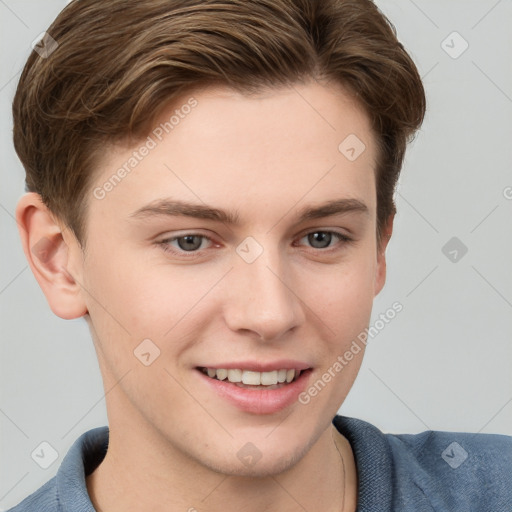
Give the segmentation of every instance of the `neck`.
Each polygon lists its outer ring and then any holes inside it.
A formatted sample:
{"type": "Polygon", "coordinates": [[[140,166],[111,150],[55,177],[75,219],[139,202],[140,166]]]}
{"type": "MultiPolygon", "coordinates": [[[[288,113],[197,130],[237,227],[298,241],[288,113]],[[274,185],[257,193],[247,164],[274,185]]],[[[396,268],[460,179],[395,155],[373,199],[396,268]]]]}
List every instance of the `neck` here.
{"type": "Polygon", "coordinates": [[[92,502],[97,512],[129,512],[142,509],[162,512],[171,510],[225,512],[244,510],[248,512],[274,511],[284,512],[307,511],[340,512],[343,504],[345,511],[356,511],[357,475],[352,450],[347,440],[331,424],[306,454],[286,471],[273,475],[257,477],[226,475],[213,471],[170,446],[164,449],[138,430],[110,427],[109,447],[105,458],[95,471],[86,478],[87,488],[92,502]]]}

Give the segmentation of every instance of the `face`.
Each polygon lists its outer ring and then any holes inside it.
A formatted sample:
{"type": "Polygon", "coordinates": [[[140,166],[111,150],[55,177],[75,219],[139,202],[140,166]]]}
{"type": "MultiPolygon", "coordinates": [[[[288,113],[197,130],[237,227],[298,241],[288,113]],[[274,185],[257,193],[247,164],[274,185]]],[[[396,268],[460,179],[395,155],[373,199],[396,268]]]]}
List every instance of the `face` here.
{"type": "Polygon", "coordinates": [[[71,269],[80,281],[105,385],[110,427],[124,442],[147,443],[227,474],[266,474],[282,470],[300,458],[325,432],[352,385],[360,366],[363,349],[340,369],[335,364],[368,325],[373,299],[384,283],[384,257],[376,244],[375,143],[367,117],[343,91],[314,83],[269,91],[255,96],[244,96],[225,88],[209,89],[184,97],[158,120],[150,137],[130,148],[116,147],[105,154],[91,191],[87,223],[87,249],[84,259],[76,258],[71,269]],[[246,454],[260,458],[256,465],[242,463],[246,454]]]}

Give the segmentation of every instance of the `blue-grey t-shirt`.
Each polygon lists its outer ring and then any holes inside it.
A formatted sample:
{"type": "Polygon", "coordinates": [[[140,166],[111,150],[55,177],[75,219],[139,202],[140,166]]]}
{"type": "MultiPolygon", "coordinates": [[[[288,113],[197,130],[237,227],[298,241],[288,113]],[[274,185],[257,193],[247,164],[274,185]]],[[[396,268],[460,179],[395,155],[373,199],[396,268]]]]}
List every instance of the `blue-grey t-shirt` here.
{"type": "MultiPolygon", "coordinates": [[[[334,426],[349,440],[354,453],[358,475],[358,512],[386,512],[390,511],[411,512],[512,512],[512,437],[502,435],[459,433],[428,431],[418,434],[385,434],[369,423],[358,419],[336,416],[333,420],[334,426]]],[[[54,477],[8,512],[96,512],[87,493],[85,477],[93,471],[102,461],[108,448],[109,427],[100,427],[88,431],[78,438],[67,453],[54,477]]]]}

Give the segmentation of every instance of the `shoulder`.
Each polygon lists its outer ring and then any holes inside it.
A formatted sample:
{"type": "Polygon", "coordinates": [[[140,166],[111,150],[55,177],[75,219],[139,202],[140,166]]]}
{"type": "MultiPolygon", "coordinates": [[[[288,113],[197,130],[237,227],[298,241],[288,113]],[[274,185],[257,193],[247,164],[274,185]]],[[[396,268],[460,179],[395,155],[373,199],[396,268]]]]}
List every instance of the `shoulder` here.
{"type": "MultiPolygon", "coordinates": [[[[384,433],[374,426],[361,420],[336,416],[334,424],[353,446],[356,461],[362,464],[358,469],[365,482],[365,475],[373,472],[372,479],[381,478],[392,491],[389,499],[395,509],[406,510],[499,511],[512,510],[512,437],[498,434],[479,434],[439,431],[428,431],[418,434],[398,434],[384,433]]],[[[384,486],[374,491],[382,492],[384,486]]]]}
{"type": "Polygon", "coordinates": [[[108,445],[109,432],[108,427],[97,427],[82,434],[73,444],[62,461],[56,475],[14,507],[6,512],[95,512],[87,492],[86,481],[86,476],[92,472],[104,458],[108,445]]]}
{"type": "Polygon", "coordinates": [[[449,506],[451,510],[475,510],[475,506],[480,510],[512,510],[512,437],[494,434],[478,434],[438,431],[427,431],[417,435],[405,434],[398,435],[386,434],[392,453],[397,478],[402,478],[407,472],[433,503],[441,500],[449,506]]]}
{"type": "MultiPolygon", "coordinates": [[[[440,431],[426,431],[419,434],[384,434],[395,454],[401,457],[411,457],[423,465],[435,469],[439,468],[456,470],[460,468],[465,472],[472,468],[474,473],[482,472],[499,474],[502,468],[510,468],[512,463],[512,437],[506,435],[469,433],[440,431]],[[438,466],[441,459],[445,464],[438,466]]],[[[447,471],[448,475],[454,472],[447,471]]]]}

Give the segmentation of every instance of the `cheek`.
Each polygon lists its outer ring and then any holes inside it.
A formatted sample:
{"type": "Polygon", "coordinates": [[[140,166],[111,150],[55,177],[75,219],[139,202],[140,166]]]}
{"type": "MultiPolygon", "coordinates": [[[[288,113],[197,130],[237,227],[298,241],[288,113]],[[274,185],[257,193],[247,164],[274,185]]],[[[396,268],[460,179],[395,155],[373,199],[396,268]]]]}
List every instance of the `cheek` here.
{"type": "Polygon", "coordinates": [[[312,417],[332,418],[336,413],[348,394],[358,374],[365,351],[365,346],[360,337],[369,324],[373,301],[373,286],[372,279],[368,277],[368,267],[362,264],[357,271],[355,266],[343,269],[322,281],[323,294],[317,292],[309,297],[320,320],[314,319],[317,326],[322,325],[321,340],[316,339],[313,348],[318,366],[309,386],[299,397],[299,403],[308,408],[312,417]]]}
{"type": "Polygon", "coordinates": [[[151,340],[161,352],[160,362],[179,359],[182,352],[186,351],[211,319],[215,317],[212,308],[218,303],[218,294],[213,301],[215,286],[226,272],[223,265],[209,267],[178,265],[173,265],[160,256],[154,259],[150,256],[143,261],[132,256],[111,252],[108,261],[100,267],[92,264],[88,278],[88,285],[95,299],[89,298],[89,311],[106,356],[124,369],[133,363],[133,351],[146,339],[151,340]]]}
{"type": "Polygon", "coordinates": [[[330,327],[328,342],[325,347],[330,354],[328,363],[332,364],[333,360],[339,355],[343,354],[366,328],[370,320],[372,308],[372,299],[371,286],[367,285],[365,290],[358,286],[359,283],[355,281],[349,282],[340,280],[338,286],[334,283],[331,295],[332,297],[330,301],[324,303],[323,321],[330,327]]]}
{"type": "Polygon", "coordinates": [[[154,264],[146,264],[139,275],[131,278],[124,285],[123,291],[126,295],[126,308],[129,313],[128,321],[136,333],[152,332],[155,337],[167,340],[176,333],[200,323],[205,316],[205,311],[211,307],[214,288],[225,272],[218,266],[205,267],[197,266],[174,265],[165,262],[154,264]]]}
{"type": "Polygon", "coordinates": [[[140,253],[129,248],[121,249],[116,243],[103,243],[101,248],[95,247],[90,254],[85,277],[87,289],[90,293],[89,301],[99,317],[105,316],[107,321],[119,324],[135,336],[148,334],[143,331],[151,326],[156,327],[156,321],[171,323],[173,314],[176,310],[181,293],[179,275],[169,277],[169,271],[162,265],[158,266],[150,262],[151,256],[140,257],[140,253]]]}
{"type": "Polygon", "coordinates": [[[360,329],[365,327],[369,320],[373,303],[374,293],[376,264],[370,252],[357,251],[351,259],[341,264],[315,268],[314,270],[298,269],[296,279],[298,283],[298,296],[303,298],[305,303],[331,328],[331,333],[338,341],[340,336],[344,338],[359,332],[360,329]]]}

